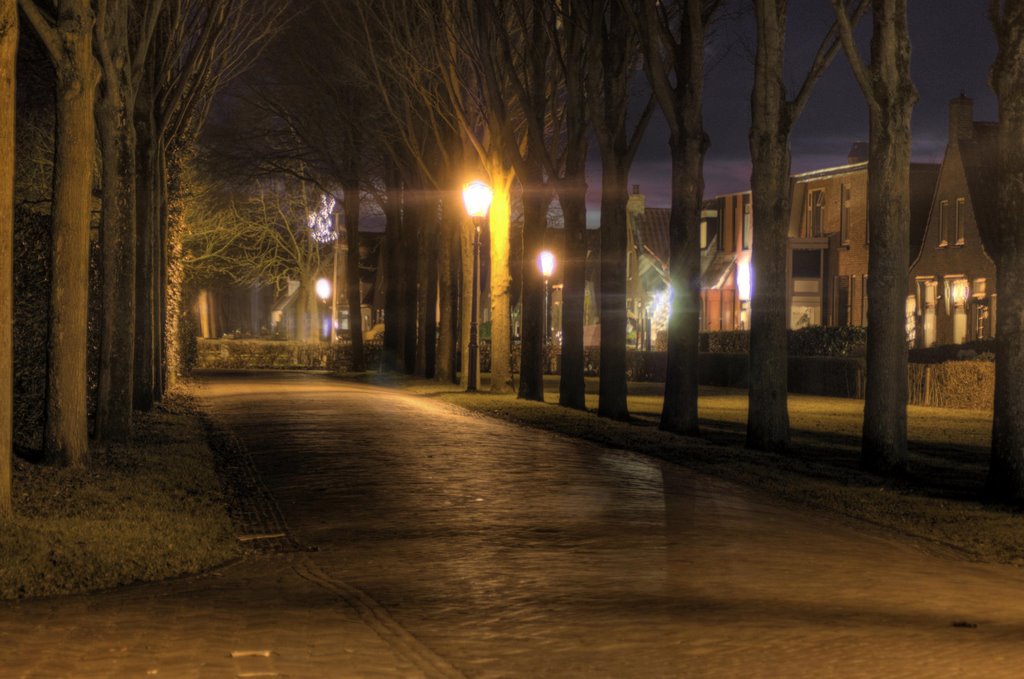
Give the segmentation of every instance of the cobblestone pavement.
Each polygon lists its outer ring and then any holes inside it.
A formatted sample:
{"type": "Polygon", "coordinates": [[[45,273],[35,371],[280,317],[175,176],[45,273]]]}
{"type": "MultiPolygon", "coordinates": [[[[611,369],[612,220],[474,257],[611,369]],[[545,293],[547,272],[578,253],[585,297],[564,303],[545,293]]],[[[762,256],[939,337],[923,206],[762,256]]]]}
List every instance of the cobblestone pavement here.
{"type": "Polygon", "coordinates": [[[340,677],[433,676],[814,677],[1019,677],[1024,666],[1024,571],[962,561],[949,554],[769,501],[748,491],[656,461],[465,413],[435,401],[304,373],[216,376],[201,389],[216,418],[236,434],[276,502],[293,541],[312,550],[259,555],[202,577],[142,586],[89,596],[0,606],[0,676],[340,677]]]}

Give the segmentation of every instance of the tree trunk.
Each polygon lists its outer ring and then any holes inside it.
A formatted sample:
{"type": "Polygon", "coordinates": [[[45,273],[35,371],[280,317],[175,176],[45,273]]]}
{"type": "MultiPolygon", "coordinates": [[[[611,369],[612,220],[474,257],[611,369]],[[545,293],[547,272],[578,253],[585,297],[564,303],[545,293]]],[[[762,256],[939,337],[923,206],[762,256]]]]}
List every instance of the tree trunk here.
{"type": "Polygon", "coordinates": [[[511,196],[512,173],[501,169],[496,162],[490,173],[493,193],[489,222],[491,323],[490,356],[491,392],[500,394],[511,393],[513,389],[511,369],[511,298],[510,294],[511,278],[510,266],[511,196]]]}
{"type": "Polygon", "coordinates": [[[48,460],[78,467],[86,465],[88,455],[88,431],[86,397],[87,334],[89,262],[89,238],[95,134],[94,112],[95,78],[91,13],[88,0],[59,3],[58,22],[63,50],[63,59],[55,65],[57,86],[55,158],[54,162],[52,279],[48,352],[47,397],[45,437],[45,453],[48,460]]]}
{"type": "Polygon", "coordinates": [[[760,130],[756,121],[750,141],[753,164],[752,179],[752,207],[757,236],[754,240],[751,264],[753,284],[751,305],[750,374],[746,444],[748,448],[770,451],[782,451],[789,445],[786,282],[787,240],[790,210],[788,181],[790,162],[788,136],[780,140],[777,126],[773,131],[770,125],[760,130]]]}
{"type": "Polygon", "coordinates": [[[518,398],[544,401],[545,335],[545,286],[543,277],[538,268],[538,259],[545,243],[549,194],[544,190],[539,177],[526,178],[523,193],[523,210],[524,216],[523,239],[521,316],[522,320],[521,373],[518,398]]]}
{"type": "Polygon", "coordinates": [[[586,241],[586,192],[585,181],[581,176],[578,181],[567,181],[564,189],[558,193],[564,217],[564,240],[562,261],[560,265],[562,274],[562,338],[560,362],[561,371],[559,393],[559,405],[585,410],[584,350],[583,338],[587,248],[586,241]]]}
{"type": "Polygon", "coordinates": [[[449,191],[444,194],[441,222],[438,255],[439,325],[435,379],[445,383],[457,383],[456,375],[458,315],[458,293],[459,259],[456,253],[457,242],[461,219],[462,209],[457,192],[449,191]]]}
{"type": "Polygon", "coordinates": [[[996,315],[996,378],[990,467],[986,484],[986,495],[991,501],[1024,503],[1024,225],[1021,218],[1024,213],[1024,2],[1012,2],[998,15],[992,17],[998,46],[997,56],[992,68],[990,80],[999,102],[998,196],[997,201],[999,221],[996,225],[998,311],[996,315]]]}
{"type": "Polygon", "coordinates": [[[401,243],[399,251],[401,262],[400,272],[403,321],[403,335],[401,341],[402,372],[414,375],[418,332],[417,324],[418,266],[418,252],[421,244],[419,237],[419,224],[422,220],[422,212],[412,200],[406,191],[403,201],[401,228],[401,243]]]}
{"type": "Polygon", "coordinates": [[[351,370],[357,372],[365,371],[365,363],[363,345],[363,337],[359,267],[359,228],[360,200],[358,182],[345,186],[343,210],[344,208],[346,238],[348,245],[346,256],[346,289],[349,314],[351,370]]]}
{"type": "Polygon", "coordinates": [[[437,201],[420,198],[417,205],[419,245],[417,252],[417,316],[418,338],[416,353],[415,374],[421,378],[433,379],[436,364],[437,302],[437,241],[439,236],[438,209],[437,201]]]}
{"type": "Polygon", "coordinates": [[[402,245],[401,233],[402,229],[401,191],[397,168],[392,164],[385,168],[385,180],[387,192],[386,202],[384,206],[385,218],[385,234],[384,238],[385,256],[385,325],[382,362],[385,370],[397,372],[401,370],[401,349],[405,332],[404,328],[405,316],[402,308],[403,302],[401,285],[402,275],[401,249],[402,245]]]}
{"type": "Polygon", "coordinates": [[[909,268],[909,175],[911,106],[894,106],[887,110],[877,110],[872,115],[869,146],[868,211],[870,238],[868,295],[871,302],[868,309],[867,376],[861,463],[866,469],[883,473],[901,472],[908,467],[907,440],[907,379],[893,379],[907,374],[907,343],[905,327],[906,281],[909,268]]]}
{"type": "Polygon", "coordinates": [[[905,327],[906,284],[909,267],[910,182],[911,118],[917,95],[910,77],[910,44],[906,18],[906,0],[873,0],[872,70],[876,95],[869,104],[868,218],[870,235],[868,296],[871,301],[868,310],[867,373],[861,464],[866,469],[887,474],[905,472],[909,463],[907,448],[907,379],[907,341],[905,327]]]}
{"type": "Polygon", "coordinates": [[[158,228],[159,210],[158,186],[160,169],[156,146],[158,141],[154,138],[155,126],[151,108],[148,101],[136,113],[136,136],[138,147],[136,171],[136,272],[135,283],[136,305],[133,381],[133,403],[136,410],[147,411],[152,408],[154,399],[154,351],[155,333],[153,313],[155,306],[153,278],[154,272],[153,262],[154,236],[158,228]]]}
{"type": "Polygon", "coordinates": [[[18,40],[18,20],[16,0],[0,0],[0,102],[0,156],[4,159],[0,166],[0,523],[13,517],[12,485],[13,338],[12,328],[13,320],[13,188],[14,184],[16,55],[18,40]]]}
{"type": "Polygon", "coordinates": [[[698,408],[698,351],[700,295],[700,217],[703,192],[703,158],[707,142],[699,126],[681,139],[672,138],[672,206],[670,216],[670,276],[673,295],[668,332],[668,348],[664,402],[659,428],[681,434],[695,435],[699,431],[698,408]]]}
{"type": "Polygon", "coordinates": [[[789,445],[786,283],[787,242],[790,211],[789,190],[790,158],[789,136],[791,124],[789,106],[784,89],[784,24],[779,26],[779,14],[773,2],[771,7],[758,4],[758,42],[752,98],[752,124],[749,137],[752,166],[752,215],[757,235],[752,245],[752,286],[749,364],[750,374],[746,446],[756,450],[781,451],[789,445]]]}
{"type": "Polygon", "coordinates": [[[603,153],[601,209],[600,330],[601,347],[598,416],[628,421],[626,366],[626,330],[627,324],[626,301],[627,224],[628,180],[626,168],[622,167],[622,160],[613,154],[603,153]]]}
{"type": "MultiPolygon", "coordinates": [[[[135,182],[136,178],[135,135],[132,112],[128,108],[124,93],[129,82],[111,83],[108,73],[97,117],[103,160],[103,213],[101,235],[103,278],[103,302],[98,394],[94,436],[99,441],[127,442],[131,427],[135,326],[136,227],[135,182]]],[[[130,80],[130,74],[121,73],[119,68],[118,75],[130,80]]]]}

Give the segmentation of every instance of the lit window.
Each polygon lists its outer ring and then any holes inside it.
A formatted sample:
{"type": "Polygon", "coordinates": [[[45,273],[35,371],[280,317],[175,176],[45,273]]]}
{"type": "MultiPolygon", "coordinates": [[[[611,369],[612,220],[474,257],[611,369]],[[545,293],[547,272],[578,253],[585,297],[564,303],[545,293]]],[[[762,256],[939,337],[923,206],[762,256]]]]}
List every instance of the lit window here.
{"type": "Polygon", "coordinates": [[[822,237],[824,228],[824,209],[825,203],[824,190],[818,189],[810,192],[808,199],[808,204],[807,237],[822,237]]]}

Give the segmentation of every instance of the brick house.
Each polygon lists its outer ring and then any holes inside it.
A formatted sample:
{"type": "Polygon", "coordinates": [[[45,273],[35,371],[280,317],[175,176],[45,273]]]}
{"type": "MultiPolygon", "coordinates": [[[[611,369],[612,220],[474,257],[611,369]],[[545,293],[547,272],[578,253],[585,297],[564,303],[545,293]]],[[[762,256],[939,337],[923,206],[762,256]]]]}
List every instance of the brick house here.
{"type": "Polygon", "coordinates": [[[753,233],[753,221],[751,191],[721,195],[706,202],[702,214],[701,244],[706,256],[702,258],[701,289],[701,331],[725,331],[749,329],[749,311],[751,288],[751,274],[750,263],[753,233]]]}
{"type": "Polygon", "coordinates": [[[994,170],[996,123],[973,122],[973,102],[962,94],[949,103],[949,137],[922,242],[912,257],[907,303],[908,331],[917,346],[960,343],[994,336],[996,314],[995,265],[989,254],[986,227],[992,223],[989,211],[995,209],[994,170]]]}
{"type": "MultiPolygon", "coordinates": [[[[702,207],[700,228],[701,272],[701,330],[732,330],[749,323],[741,309],[742,304],[749,304],[749,296],[741,303],[736,282],[736,261],[745,257],[748,262],[751,233],[750,194],[746,192],[707,200],[702,207]],[[744,222],[741,216],[746,208],[746,246],[739,230],[744,222]],[[725,218],[730,220],[728,227],[723,224],[725,218]]],[[[634,186],[628,210],[630,244],[627,271],[628,298],[627,311],[631,324],[635,322],[638,331],[629,338],[639,348],[646,348],[657,344],[667,331],[669,304],[669,228],[670,208],[647,207],[638,186],[634,186]]]]}
{"type": "MultiPolygon", "coordinates": [[[[790,310],[789,327],[793,329],[813,325],[841,326],[845,325],[866,326],[868,299],[867,290],[869,239],[867,205],[868,164],[866,160],[867,144],[858,143],[853,145],[846,165],[793,175],[791,182],[791,200],[787,268],[787,305],[790,310]]],[[[915,253],[921,241],[939,169],[939,165],[914,163],[911,167],[911,220],[910,231],[911,251],[915,253]]]]}

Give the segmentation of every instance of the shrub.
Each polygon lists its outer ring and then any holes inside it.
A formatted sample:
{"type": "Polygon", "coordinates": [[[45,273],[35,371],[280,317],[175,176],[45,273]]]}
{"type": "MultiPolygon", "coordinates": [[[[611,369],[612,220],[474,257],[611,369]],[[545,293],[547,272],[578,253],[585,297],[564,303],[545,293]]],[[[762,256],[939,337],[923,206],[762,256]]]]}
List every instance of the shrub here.
{"type": "Polygon", "coordinates": [[[833,356],[840,357],[862,355],[866,346],[867,328],[855,326],[811,326],[795,330],[788,331],[788,351],[790,356],[833,356]]]}
{"type": "Polygon", "coordinates": [[[995,378],[995,368],[994,363],[982,360],[950,361],[937,364],[910,364],[908,374],[910,396],[908,401],[912,404],[956,408],[991,409],[993,405],[995,378]]]}
{"type": "Polygon", "coordinates": [[[181,317],[178,327],[179,376],[188,376],[197,365],[199,357],[198,340],[199,330],[195,315],[186,311],[181,317]]]}
{"type": "MultiPolygon", "coordinates": [[[[851,356],[862,355],[866,342],[866,328],[851,326],[830,327],[826,326],[811,326],[806,328],[788,331],[788,352],[790,356],[851,356]]],[[[700,335],[699,346],[701,352],[735,354],[748,353],[750,332],[745,330],[737,331],[705,332],[700,335]]]]}

